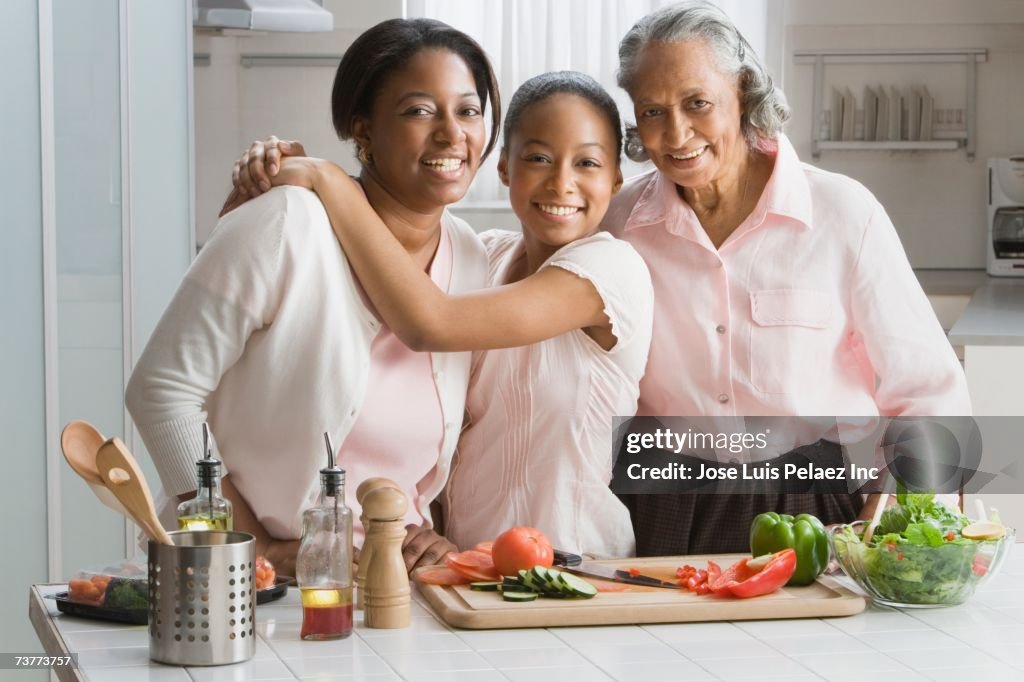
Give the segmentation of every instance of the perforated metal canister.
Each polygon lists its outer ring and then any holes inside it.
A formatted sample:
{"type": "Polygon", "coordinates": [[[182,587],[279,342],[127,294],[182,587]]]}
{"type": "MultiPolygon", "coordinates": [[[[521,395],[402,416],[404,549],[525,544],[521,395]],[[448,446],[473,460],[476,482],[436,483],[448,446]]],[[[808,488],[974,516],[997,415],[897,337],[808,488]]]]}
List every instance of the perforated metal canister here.
{"type": "Polygon", "coordinates": [[[148,560],[150,658],[156,661],[179,665],[218,665],[240,662],[253,657],[255,646],[255,545],[253,535],[231,531],[178,531],[169,533],[176,545],[171,546],[150,542],[148,560]]]}

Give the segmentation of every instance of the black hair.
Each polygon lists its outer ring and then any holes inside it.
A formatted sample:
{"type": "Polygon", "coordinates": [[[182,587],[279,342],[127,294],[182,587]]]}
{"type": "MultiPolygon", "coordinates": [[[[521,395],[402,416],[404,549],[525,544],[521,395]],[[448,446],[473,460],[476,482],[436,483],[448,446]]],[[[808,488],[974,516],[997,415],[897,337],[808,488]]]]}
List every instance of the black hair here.
{"type": "Polygon", "coordinates": [[[466,64],[473,76],[482,111],[486,113],[488,102],[491,102],[491,133],[483,157],[487,156],[496,144],[500,125],[500,99],[496,78],[489,60],[480,45],[468,35],[440,21],[422,18],[418,19],[392,19],[381,22],[362,33],[345,52],[336,73],[331,96],[332,119],[335,130],[340,140],[352,139],[352,124],[356,117],[370,117],[375,96],[384,80],[405,65],[421,50],[431,48],[446,49],[458,55],[466,64]]]}
{"type": "Polygon", "coordinates": [[[526,80],[516,91],[509,104],[504,127],[503,149],[507,152],[512,136],[516,131],[523,112],[531,106],[559,94],[569,94],[579,96],[597,107],[606,117],[615,138],[615,157],[620,158],[623,136],[621,121],[616,104],[607,91],[592,77],[576,71],[557,71],[542,74],[526,80]]]}

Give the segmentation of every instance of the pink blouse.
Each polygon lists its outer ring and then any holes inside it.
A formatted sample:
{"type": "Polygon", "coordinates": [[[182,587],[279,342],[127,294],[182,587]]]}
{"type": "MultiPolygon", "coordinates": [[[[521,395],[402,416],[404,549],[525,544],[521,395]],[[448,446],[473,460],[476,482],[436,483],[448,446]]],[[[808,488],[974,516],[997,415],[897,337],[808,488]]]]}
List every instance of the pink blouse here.
{"type": "MultiPolygon", "coordinates": [[[[607,486],[612,474],[612,416],[633,415],[650,342],[653,302],[647,269],[633,248],[603,232],[563,246],[540,267],[559,267],[591,282],[601,296],[617,342],[608,352],[580,329],[532,345],[475,353],[467,403],[467,420],[454,458],[449,483],[444,494],[448,539],[464,550],[513,526],[533,526],[545,533],[557,549],[614,557],[633,556],[635,543],[628,511],[607,486]]],[[[489,287],[504,284],[513,265],[524,256],[522,234],[494,230],[481,235],[490,257],[489,287]]]]}
{"type": "MultiPolygon", "coordinates": [[[[385,477],[394,480],[406,494],[410,503],[405,518],[405,524],[421,524],[425,521],[414,502],[419,496],[419,485],[435,468],[443,438],[444,422],[433,374],[431,354],[412,351],[383,323],[371,345],[369,374],[365,399],[358,417],[340,449],[338,465],[346,471],[346,504],[354,511],[354,543],[360,547],[365,533],[358,519],[362,509],[354,497],[358,483],[372,477],[385,477]]],[[[430,277],[441,290],[448,290],[452,267],[452,247],[446,229],[442,227],[438,248],[429,270],[430,277]]]]}
{"type": "Polygon", "coordinates": [[[677,194],[677,186],[656,170],[631,179],[614,199],[603,226],[634,246],[648,264],[655,293],[654,330],[649,362],[641,387],[638,414],[691,416],[776,415],[970,415],[966,378],[906,257],[894,227],[879,201],[858,181],[801,162],[787,138],[780,135],[772,175],[753,213],[717,248],[712,244],[690,206],[677,194]]]}

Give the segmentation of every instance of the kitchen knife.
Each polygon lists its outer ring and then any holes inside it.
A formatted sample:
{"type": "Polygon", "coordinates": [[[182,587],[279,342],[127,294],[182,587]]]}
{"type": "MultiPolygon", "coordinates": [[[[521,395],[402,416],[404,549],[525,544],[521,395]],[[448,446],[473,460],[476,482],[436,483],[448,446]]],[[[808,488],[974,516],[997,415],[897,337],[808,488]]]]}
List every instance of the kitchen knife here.
{"type": "Polygon", "coordinates": [[[555,549],[554,565],[571,573],[624,583],[653,587],[677,589],[684,589],[683,587],[673,582],[666,581],[640,574],[634,575],[627,571],[594,561],[583,560],[579,555],[555,549]]]}

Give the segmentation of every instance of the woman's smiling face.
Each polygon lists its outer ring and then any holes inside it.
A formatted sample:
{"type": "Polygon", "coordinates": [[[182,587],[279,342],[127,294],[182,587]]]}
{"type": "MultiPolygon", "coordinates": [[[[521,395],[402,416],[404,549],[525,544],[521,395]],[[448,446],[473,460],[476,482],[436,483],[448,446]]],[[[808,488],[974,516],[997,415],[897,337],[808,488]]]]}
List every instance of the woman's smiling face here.
{"type": "Polygon", "coordinates": [[[388,77],[376,95],[370,117],[358,119],[353,123],[353,137],[372,157],[370,171],[388,192],[409,209],[429,213],[459,200],[465,195],[478,169],[486,139],[486,132],[481,103],[472,73],[464,60],[452,51],[440,48],[427,48],[416,53],[405,66],[388,77]]]}
{"type": "Polygon", "coordinates": [[[607,114],[583,97],[564,93],[553,95],[528,106],[521,114],[499,163],[499,173],[510,191],[510,202],[527,235],[548,246],[559,247],[596,232],[615,190],[622,180],[616,138],[607,114]]]}
{"type": "Polygon", "coordinates": [[[629,93],[633,101],[639,137],[653,163],[678,186],[698,189],[739,169],[749,150],[741,129],[741,107],[737,79],[721,72],[707,43],[699,39],[680,42],[653,42],[644,47],[637,60],[629,93]]]}

